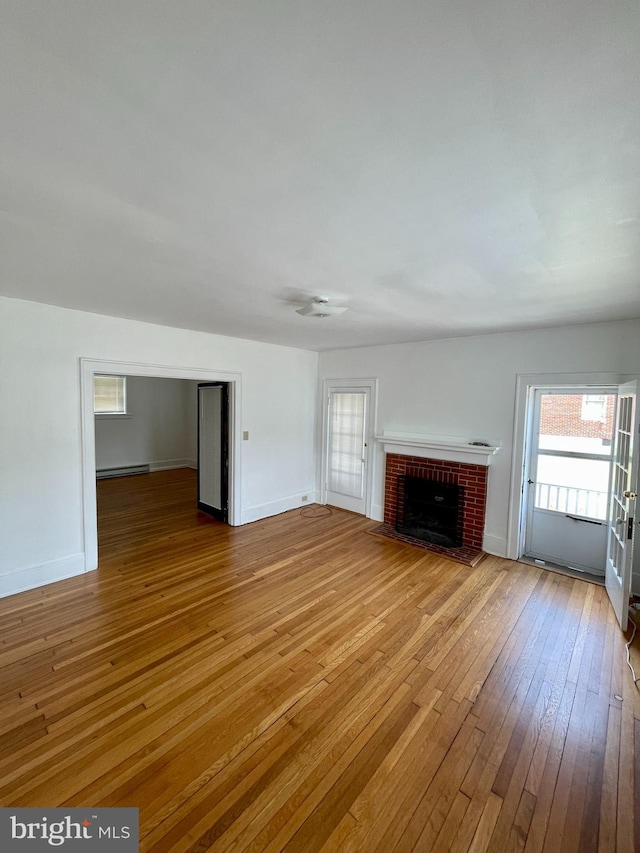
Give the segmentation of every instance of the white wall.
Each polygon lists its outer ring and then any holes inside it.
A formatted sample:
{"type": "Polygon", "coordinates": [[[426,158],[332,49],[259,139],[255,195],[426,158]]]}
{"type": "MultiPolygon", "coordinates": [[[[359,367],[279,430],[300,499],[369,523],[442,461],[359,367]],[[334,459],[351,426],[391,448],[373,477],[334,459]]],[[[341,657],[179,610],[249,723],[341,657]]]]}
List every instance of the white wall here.
{"type": "MultiPolygon", "coordinates": [[[[378,377],[378,430],[458,436],[469,439],[495,441],[502,445],[489,470],[489,486],[484,546],[490,553],[506,555],[516,378],[518,374],[612,373],[619,374],[640,374],[640,320],[545,330],[498,334],[448,340],[335,351],[320,353],[319,379],[378,377]]],[[[382,518],[384,459],[378,446],[374,460],[375,482],[374,501],[375,517],[382,518]]]]}
{"type": "Polygon", "coordinates": [[[186,465],[196,466],[196,454],[192,451],[197,440],[195,414],[189,411],[190,406],[197,407],[197,401],[192,400],[191,382],[187,380],[130,376],[127,380],[127,415],[123,417],[115,416],[97,416],[95,420],[96,470],[148,463],[153,471],[186,465]]]}
{"type": "Polygon", "coordinates": [[[189,459],[195,460],[197,466],[198,448],[198,382],[191,382],[185,381],[185,408],[187,420],[186,430],[188,440],[186,454],[189,459]]]}
{"type": "Polygon", "coordinates": [[[242,429],[250,431],[250,439],[239,447],[242,474],[240,493],[241,521],[250,521],[300,505],[303,494],[315,499],[315,401],[317,353],[108,317],[0,297],[0,558],[0,594],[7,594],[84,571],[80,374],[80,358],[239,372],[242,378],[242,429]]]}

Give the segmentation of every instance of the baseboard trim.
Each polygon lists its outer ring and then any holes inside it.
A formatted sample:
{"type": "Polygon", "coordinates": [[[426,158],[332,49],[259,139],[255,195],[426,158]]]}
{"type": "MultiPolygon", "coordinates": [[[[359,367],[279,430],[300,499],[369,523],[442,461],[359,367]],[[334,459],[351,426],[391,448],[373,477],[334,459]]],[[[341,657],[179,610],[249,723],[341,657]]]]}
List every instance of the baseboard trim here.
{"type": "Polygon", "coordinates": [[[279,514],[294,509],[303,507],[318,502],[319,498],[318,491],[310,490],[292,496],[244,509],[241,514],[241,524],[246,524],[279,514]],[[308,500],[303,501],[302,499],[305,494],[308,500]]]}
{"type": "Polygon", "coordinates": [[[182,468],[197,468],[197,463],[195,459],[183,458],[181,459],[174,459],[154,461],[149,463],[149,470],[152,472],[177,469],[182,468]]]}
{"type": "Polygon", "coordinates": [[[96,474],[96,479],[103,479],[128,475],[146,473],[185,468],[190,468],[197,469],[197,460],[189,458],[181,458],[177,459],[159,460],[151,462],[132,465],[115,466],[108,468],[97,469],[96,474]]]}
{"type": "Polygon", "coordinates": [[[373,520],[380,522],[384,522],[384,510],[383,506],[374,504],[373,503],[369,517],[373,520]]]}
{"type": "Polygon", "coordinates": [[[485,534],[483,538],[483,549],[486,553],[500,557],[507,558],[507,542],[506,538],[493,536],[491,535],[485,534]]]}
{"type": "Polygon", "coordinates": [[[0,598],[16,594],[81,574],[85,573],[85,556],[83,552],[41,564],[22,568],[11,572],[6,573],[0,576],[0,598]]]}

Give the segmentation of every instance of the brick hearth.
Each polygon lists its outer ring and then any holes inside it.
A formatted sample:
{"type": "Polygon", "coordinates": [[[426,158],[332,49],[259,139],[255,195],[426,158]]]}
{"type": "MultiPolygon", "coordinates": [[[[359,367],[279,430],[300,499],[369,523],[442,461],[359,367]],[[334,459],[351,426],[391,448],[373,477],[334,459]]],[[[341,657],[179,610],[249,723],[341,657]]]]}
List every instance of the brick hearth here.
{"type": "Polygon", "coordinates": [[[397,507],[397,491],[398,475],[404,475],[435,480],[440,482],[458,484],[464,487],[463,520],[463,548],[482,549],[485,513],[487,484],[487,466],[477,465],[394,454],[386,454],[386,465],[384,509],[384,523],[395,527],[397,507]]]}

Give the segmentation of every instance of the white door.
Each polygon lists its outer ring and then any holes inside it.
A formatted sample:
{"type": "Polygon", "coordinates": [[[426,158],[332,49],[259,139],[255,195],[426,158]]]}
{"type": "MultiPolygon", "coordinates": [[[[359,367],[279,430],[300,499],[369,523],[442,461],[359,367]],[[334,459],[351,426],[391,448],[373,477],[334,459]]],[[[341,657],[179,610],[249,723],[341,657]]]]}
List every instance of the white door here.
{"type": "Polygon", "coordinates": [[[528,459],[526,529],[524,555],[540,560],[601,576],[605,574],[608,523],[609,487],[611,473],[613,424],[615,409],[615,388],[555,388],[535,390],[528,459]]]}
{"type": "Polygon", "coordinates": [[[640,426],[640,415],[637,404],[638,380],[620,386],[618,397],[614,438],[613,465],[611,484],[611,505],[605,581],[607,591],[622,631],[627,630],[628,608],[634,564],[640,565],[640,556],[633,554],[634,533],[636,521],[636,498],[638,486],[638,434],[640,426]]]}
{"type": "Polygon", "coordinates": [[[367,486],[370,404],[370,389],[363,387],[329,387],[327,399],[326,446],[325,495],[326,503],[344,509],[365,515],[367,511],[367,486]]]}
{"type": "Polygon", "coordinates": [[[227,461],[228,457],[227,438],[227,411],[228,389],[225,383],[210,384],[198,385],[198,508],[223,521],[227,521],[227,461]]]}

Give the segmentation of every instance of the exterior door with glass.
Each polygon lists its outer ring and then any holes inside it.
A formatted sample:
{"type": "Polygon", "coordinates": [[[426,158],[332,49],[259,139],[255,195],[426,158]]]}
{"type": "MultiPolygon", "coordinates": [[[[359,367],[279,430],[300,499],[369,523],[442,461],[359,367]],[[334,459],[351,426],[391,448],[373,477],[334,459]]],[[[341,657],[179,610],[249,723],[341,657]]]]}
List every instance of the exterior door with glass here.
{"type": "Polygon", "coordinates": [[[369,387],[329,387],[327,397],[325,471],[325,503],[360,514],[367,515],[368,452],[370,431],[369,427],[371,395],[369,387]]]}
{"type": "Polygon", "coordinates": [[[528,491],[525,545],[524,555],[604,577],[606,563],[610,476],[612,457],[613,423],[617,388],[597,388],[536,389],[534,393],[532,423],[526,487],[528,491]]]}

